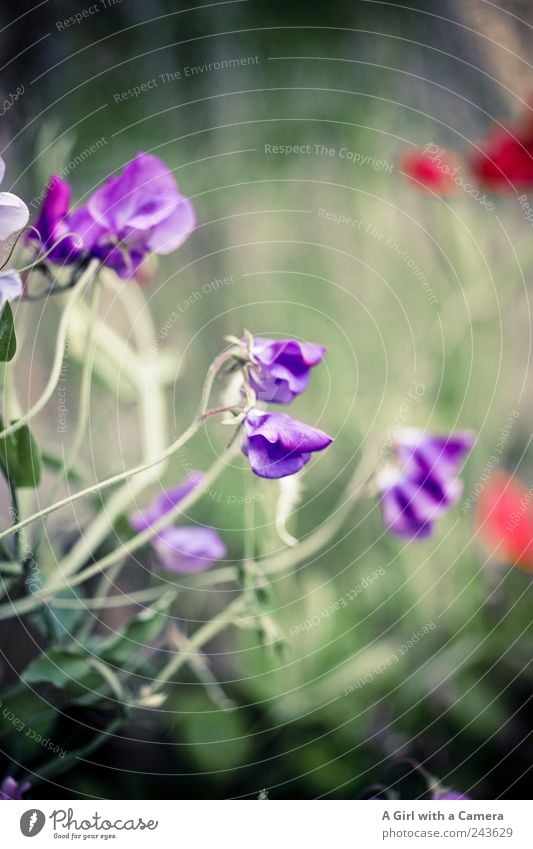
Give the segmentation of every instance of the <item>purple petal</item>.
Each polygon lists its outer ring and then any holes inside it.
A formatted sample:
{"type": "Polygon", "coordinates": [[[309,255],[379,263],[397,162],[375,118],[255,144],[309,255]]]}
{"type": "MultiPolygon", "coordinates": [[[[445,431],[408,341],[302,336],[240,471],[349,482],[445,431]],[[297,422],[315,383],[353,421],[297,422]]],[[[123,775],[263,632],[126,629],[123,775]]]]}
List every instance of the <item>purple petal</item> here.
{"type": "Polygon", "coordinates": [[[28,781],[20,784],[11,777],[6,777],[0,786],[0,800],[21,800],[26,792],[30,789],[31,785],[28,781]]]}
{"type": "Polygon", "coordinates": [[[125,227],[145,231],[156,225],[173,212],[179,194],[177,184],[172,174],[164,163],[158,157],[140,152],[133,160],[126,164],[121,175],[109,178],[103,186],[93,194],[88,203],[89,211],[98,222],[120,235],[125,227]]]}
{"type": "Polygon", "coordinates": [[[395,437],[395,450],[399,461],[407,465],[413,465],[423,472],[437,471],[442,476],[454,477],[458,472],[465,456],[471,449],[475,441],[475,434],[471,431],[463,431],[447,436],[437,436],[415,428],[408,428],[398,431],[395,437]]]}
{"type": "Polygon", "coordinates": [[[263,413],[257,410],[253,410],[248,413],[245,422],[245,432],[250,437],[261,437],[273,444],[278,444],[288,451],[318,451],[324,449],[332,442],[332,438],[324,432],[283,413],[263,413]]]}
{"type": "Polygon", "coordinates": [[[39,232],[43,243],[56,241],[56,229],[59,223],[63,221],[67,214],[69,209],[71,198],[71,188],[67,181],[57,175],[53,175],[50,179],[35,226],[39,232]]]}
{"type": "Polygon", "coordinates": [[[257,410],[251,410],[243,423],[246,437],[242,450],[249,460],[252,470],[259,476],[269,478],[278,478],[293,474],[301,469],[309,460],[312,452],[323,450],[332,442],[332,438],[322,431],[294,419],[286,414],[276,413],[262,413],[257,410]]]}
{"type": "Polygon", "coordinates": [[[168,527],[155,538],[154,545],[160,564],[165,570],[181,573],[202,571],[210,567],[212,563],[226,556],[226,547],[219,535],[214,529],[207,527],[193,526],[191,527],[168,527]]]}
{"type": "Polygon", "coordinates": [[[6,167],[5,162],[1,156],[0,159],[0,183],[2,182],[5,175],[6,167]]]}
{"type": "Polygon", "coordinates": [[[201,483],[204,477],[202,473],[194,471],[190,474],[185,482],[179,486],[164,491],[154,498],[149,508],[144,511],[134,514],[130,519],[130,523],[134,530],[138,532],[145,530],[169,512],[175,507],[191,492],[201,483]]]}
{"type": "MultiPolygon", "coordinates": [[[[55,262],[75,262],[81,254],[81,244],[80,240],[66,234],[73,231],[71,220],[76,218],[77,213],[68,215],[71,197],[71,188],[67,181],[55,174],[50,180],[35,226],[39,233],[43,247],[47,252],[57,241],[61,240],[49,254],[50,259],[55,262]]],[[[31,231],[28,235],[29,240],[33,241],[37,238],[31,231]]]]}
{"type": "Polygon", "coordinates": [[[421,538],[429,536],[433,529],[433,524],[428,513],[427,509],[420,510],[420,502],[416,500],[417,489],[399,470],[385,469],[377,476],[376,481],[381,494],[381,504],[384,522],[389,531],[397,536],[405,538],[421,538]]]}
{"type": "Polygon", "coordinates": [[[99,225],[91,215],[87,207],[81,207],[69,214],[65,222],[68,230],[76,235],[80,241],[80,247],[86,252],[90,252],[99,239],[105,234],[105,230],[99,225]]]}
{"type": "Polygon", "coordinates": [[[453,790],[443,791],[445,792],[438,793],[433,796],[433,800],[439,801],[448,800],[469,800],[472,798],[453,790]]]}
{"type": "Polygon", "coordinates": [[[429,536],[433,529],[433,523],[458,502],[462,491],[462,484],[459,479],[438,475],[434,469],[423,473],[418,465],[412,466],[407,465],[403,469],[385,468],[376,476],[376,482],[381,495],[381,503],[385,524],[391,532],[398,536],[409,538],[429,536]]]}
{"type": "Polygon", "coordinates": [[[306,389],[310,379],[310,369],[320,363],[326,352],[326,347],[309,343],[302,343],[292,339],[273,340],[256,336],[253,343],[252,352],[258,364],[250,371],[250,382],[260,400],[268,402],[289,403],[306,389]]]}
{"type": "Polygon", "coordinates": [[[181,196],[170,215],[150,230],[147,240],[147,244],[150,250],[162,255],[166,255],[177,249],[189,237],[196,225],[196,215],[191,201],[181,196]]]}

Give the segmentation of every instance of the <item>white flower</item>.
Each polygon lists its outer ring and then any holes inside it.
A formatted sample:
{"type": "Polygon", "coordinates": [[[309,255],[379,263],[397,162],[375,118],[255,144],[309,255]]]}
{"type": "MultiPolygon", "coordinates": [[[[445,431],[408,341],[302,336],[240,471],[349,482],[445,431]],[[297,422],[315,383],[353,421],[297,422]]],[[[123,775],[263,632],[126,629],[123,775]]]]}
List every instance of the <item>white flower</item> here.
{"type": "MultiPolygon", "coordinates": [[[[10,192],[0,192],[0,240],[4,240],[10,237],[14,233],[24,228],[28,222],[29,218],[29,209],[22,199],[10,192]]],[[[5,163],[0,156],[0,183],[2,182],[5,172],[5,163]]]]}
{"type": "Polygon", "coordinates": [[[0,311],[2,310],[6,302],[13,300],[21,295],[23,290],[23,284],[20,276],[18,272],[14,270],[9,270],[5,271],[0,271],[0,311]]]}

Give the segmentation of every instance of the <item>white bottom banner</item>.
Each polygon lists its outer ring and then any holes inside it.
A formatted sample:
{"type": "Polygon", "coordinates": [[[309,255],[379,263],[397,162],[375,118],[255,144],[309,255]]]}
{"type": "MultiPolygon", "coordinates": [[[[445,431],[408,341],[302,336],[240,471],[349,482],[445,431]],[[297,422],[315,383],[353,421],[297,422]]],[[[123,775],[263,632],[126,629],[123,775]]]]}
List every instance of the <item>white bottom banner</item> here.
{"type": "Polygon", "coordinates": [[[0,806],[1,830],[0,846],[8,848],[31,845],[36,848],[62,845],[68,841],[86,845],[132,847],[165,847],[186,845],[208,849],[270,849],[276,844],[285,849],[293,845],[302,845],[309,849],[323,849],[336,841],[342,847],[430,847],[493,846],[529,849],[533,846],[528,802],[513,801],[503,802],[387,802],[379,800],[353,801],[268,801],[261,805],[250,801],[105,801],[14,801],[0,806]]]}

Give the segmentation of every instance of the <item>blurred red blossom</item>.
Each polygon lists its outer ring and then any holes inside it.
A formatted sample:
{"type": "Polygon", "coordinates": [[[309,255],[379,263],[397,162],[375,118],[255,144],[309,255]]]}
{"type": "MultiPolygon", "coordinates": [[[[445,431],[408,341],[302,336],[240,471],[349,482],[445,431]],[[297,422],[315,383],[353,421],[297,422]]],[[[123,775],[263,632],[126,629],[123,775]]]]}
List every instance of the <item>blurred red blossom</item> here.
{"type": "Polygon", "coordinates": [[[479,150],[475,151],[470,158],[471,170],[478,180],[487,188],[494,190],[512,190],[517,187],[523,187],[533,185],[533,114],[528,107],[528,113],[519,126],[495,127],[484,141],[480,143],[479,150]]]}
{"type": "Polygon", "coordinates": [[[417,148],[403,153],[400,157],[399,166],[409,180],[420,188],[442,195],[449,195],[456,192],[458,187],[455,176],[458,170],[458,166],[452,154],[444,148],[440,148],[436,145],[431,144],[423,148],[417,148]]]}
{"type": "Polygon", "coordinates": [[[528,488],[515,477],[501,471],[489,479],[479,499],[476,520],[479,535],[486,548],[499,559],[513,564],[529,572],[533,572],[533,488],[528,488]]]}

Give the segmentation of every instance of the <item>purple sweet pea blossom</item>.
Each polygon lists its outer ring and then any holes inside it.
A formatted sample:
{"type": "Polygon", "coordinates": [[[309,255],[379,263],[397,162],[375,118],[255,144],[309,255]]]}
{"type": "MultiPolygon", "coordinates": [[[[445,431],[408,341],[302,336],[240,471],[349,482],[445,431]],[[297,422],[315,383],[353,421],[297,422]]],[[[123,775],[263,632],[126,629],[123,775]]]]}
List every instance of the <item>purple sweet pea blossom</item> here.
{"type": "Polygon", "coordinates": [[[9,776],[5,778],[0,786],[0,800],[21,800],[26,792],[27,793],[31,786],[30,782],[19,783],[9,776]]]}
{"type": "MultiPolygon", "coordinates": [[[[0,240],[4,240],[25,227],[29,219],[29,209],[22,199],[10,192],[0,192],[0,240]]],[[[0,156],[0,184],[5,174],[5,165],[4,161],[0,156]]]]}
{"type": "Polygon", "coordinates": [[[253,472],[260,477],[269,478],[279,478],[291,475],[301,470],[311,457],[311,453],[323,450],[332,442],[332,438],[322,431],[281,413],[265,413],[253,408],[246,416],[244,423],[245,438],[241,449],[249,461],[253,472]]]}
{"type": "Polygon", "coordinates": [[[150,154],[140,153],[126,165],[121,175],[111,177],[88,199],[87,210],[95,225],[87,231],[88,238],[93,242],[90,249],[92,255],[99,257],[122,277],[130,277],[149,253],[168,254],[177,249],[193,231],[196,223],[194,209],[190,201],[181,195],[174,176],[159,158],[150,154]]]}
{"type": "Polygon", "coordinates": [[[291,339],[273,340],[254,336],[251,352],[257,364],[250,369],[250,384],[255,391],[258,399],[265,402],[288,404],[298,395],[305,391],[308,385],[311,369],[321,362],[326,352],[326,347],[291,339]]]}
{"type": "Polygon", "coordinates": [[[462,491],[462,482],[456,477],[465,456],[472,447],[476,436],[470,431],[465,431],[445,437],[428,434],[419,429],[410,428],[399,431],[395,436],[394,454],[399,466],[386,466],[375,478],[381,498],[381,504],[385,523],[391,533],[404,538],[424,538],[433,532],[435,521],[457,503],[462,491]]]}
{"type": "Polygon", "coordinates": [[[136,532],[141,532],[145,530],[174,508],[202,482],[204,475],[199,472],[192,472],[184,483],[179,486],[165,490],[160,494],[154,498],[150,507],[143,511],[134,514],[130,519],[130,523],[136,532]]]}
{"type": "MultiPolygon", "coordinates": [[[[210,567],[212,563],[226,556],[226,547],[217,532],[212,528],[201,526],[171,526],[163,529],[151,541],[161,567],[169,571],[184,573],[202,571],[210,567]]],[[[129,521],[135,531],[141,532],[150,527],[174,508],[203,481],[204,475],[198,472],[192,472],[186,482],[180,486],[166,490],[154,498],[149,508],[132,516],[129,521]]]]}
{"type": "Polygon", "coordinates": [[[132,277],[149,253],[168,254],[175,250],[188,238],[196,224],[194,209],[190,201],[180,194],[176,180],[162,160],[150,154],[140,153],[127,164],[120,175],[110,177],[89,198],[86,205],[74,211],[70,211],[71,190],[69,184],[56,174],[50,181],[36,225],[45,249],[49,249],[59,239],[63,239],[49,256],[55,262],[74,263],[87,256],[98,258],[123,278],[132,277]]]}
{"type": "Polygon", "coordinates": [[[20,276],[16,270],[8,270],[4,271],[0,271],[0,313],[6,302],[11,301],[22,295],[23,289],[23,284],[20,276]]]}
{"type": "MultiPolygon", "coordinates": [[[[74,232],[70,221],[77,213],[69,213],[72,191],[68,182],[58,175],[53,175],[48,184],[47,188],[35,226],[40,235],[40,240],[44,251],[49,252],[49,259],[56,263],[72,263],[77,261],[83,256],[84,248],[81,233],[74,236],[66,234],[74,232]]],[[[27,239],[33,241],[37,239],[36,233],[30,232],[27,239]]]]}
{"type": "Polygon", "coordinates": [[[210,567],[213,563],[225,557],[227,549],[217,532],[212,528],[201,526],[188,526],[186,527],[171,527],[166,529],[157,536],[153,544],[161,566],[166,570],[181,573],[185,573],[202,571],[210,567]]]}

